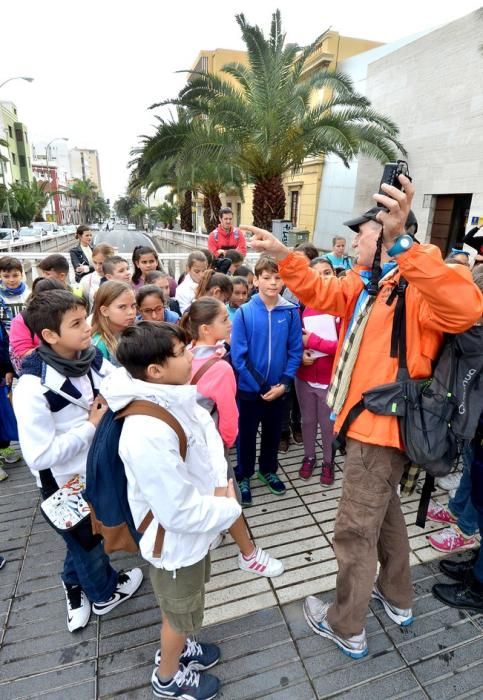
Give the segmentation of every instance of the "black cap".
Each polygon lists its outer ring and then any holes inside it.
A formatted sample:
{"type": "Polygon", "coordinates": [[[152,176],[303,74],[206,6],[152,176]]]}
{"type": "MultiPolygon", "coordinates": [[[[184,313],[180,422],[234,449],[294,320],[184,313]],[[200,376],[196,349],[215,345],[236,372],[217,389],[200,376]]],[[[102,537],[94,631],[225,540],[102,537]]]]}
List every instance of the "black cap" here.
{"type": "Polygon", "coordinates": [[[383,208],[375,206],[370,209],[361,215],[353,219],[343,222],[343,225],[347,226],[356,233],[358,233],[360,225],[369,221],[375,221],[378,223],[382,224],[377,218],[378,213],[382,211],[387,211],[383,208]]]}

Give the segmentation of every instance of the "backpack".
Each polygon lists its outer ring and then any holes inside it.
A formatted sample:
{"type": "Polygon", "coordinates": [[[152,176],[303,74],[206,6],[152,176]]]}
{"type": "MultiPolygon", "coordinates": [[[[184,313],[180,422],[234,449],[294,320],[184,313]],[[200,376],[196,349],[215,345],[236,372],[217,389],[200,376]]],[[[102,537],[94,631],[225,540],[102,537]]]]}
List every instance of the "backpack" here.
{"type": "MultiPolygon", "coordinates": [[[[138,552],[140,539],[154,518],[150,509],[136,530],[127,497],[127,480],[123,463],[118,452],[119,442],[125,417],[132,415],[143,415],[155,417],[165,422],[174,430],[178,437],[181,457],[185,461],[187,450],[187,440],[185,432],[176,418],[169,411],[151,401],[135,400],[122,410],[115,413],[109,409],[101,420],[88,453],[86,469],[86,488],[83,495],[91,510],[91,523],[93,533],[102,536],[106,553],[118,551],[138,552]]],[[[160,558],[165,532],[164,528],[158,524],[153,553],[153,557],[160,558]]]]}
{"type": "MultiPolygon", "coordinates": [[[[235,240],[238,245],[239,235],[239,229],[235,227],[233,230],[235,240]]],[[[213,231],[214,237],[214,239],[217,244],[218,241],[218,236],[219,238],[218,231],[218,227],[213,231]]]]}

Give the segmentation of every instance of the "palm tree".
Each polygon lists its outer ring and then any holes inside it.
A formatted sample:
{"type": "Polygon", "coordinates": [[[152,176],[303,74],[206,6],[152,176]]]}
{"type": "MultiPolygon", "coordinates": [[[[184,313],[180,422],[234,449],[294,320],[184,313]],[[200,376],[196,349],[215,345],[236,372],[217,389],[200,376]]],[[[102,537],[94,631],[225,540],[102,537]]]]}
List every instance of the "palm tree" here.
{"type": "Polygon", "coordinates": [[[42,220],[42,212],[48,204],[50,198],[55,192],[50,193],[45,190],[47,183],[38,182],[34,179],[31,183],[12,183],[9,188],[2,188],[0,195],[0,199],[8,198],[10,209],[18,226],[26,226],[35,220],[42,220]]]}
{"type": "Polygon", "coordinates": [[[132,150],[132,155],[136,156],[129,164],[134,167],[131,176],[130,189],[135,190],[142,186],[146,187],[148,195],[163,186],[170,186],[182,200],[180,211],[182,216],[181,225],[184,230],[192,230],[192,192],[198,192],[203,196],[204,222],[207,231],[211,231],[218,223],[218,214],[221,207],[220,193],[237,194],[241,196],[243,181],[240,170],[236,167],[217,160],[202,159],[190,160],[188,155],[198,144],[210,140],[212,128],[205,120],[192,120],[185,109],[178,109],[176,118],[167,120],[157,117],[159,123],[153,136],[144,136],[141,146],[132,150]]]}
{"type": "Polygon", "coordinates": [[[114,208],[118,216],[123,218],[130,219],[132,209],[137,205],[142,204],[140,197],[130,195],[126,195],[119,198],[114,204],[114,208]]]}
{"type": "Polygon", "coordinates": [[[89,179],[83,180],[79,179],[75,179],[71,184],[68,190],[69,196],[79,199],[80,218],[86,222],[90,222],[92,214],[91,211],[92,205],[98,196],[98,191],[96,185],[89,179]]]}
{"type": "Polygon", "coordinates": [[[306,70],[308,60],[324,39],[325,33],[305,49],[285,42],[279,10],[272,15],[270,34],[266,37],[258,26],[249,26],[243,14],[235,16],[247,48],[248,66],[233,62],[223,67],[223,72],[231,78],[231,83],[211,73],[202,71],[193,75],[177,99],[153,105],[173,104],[187,109],[194,124],[201,124],[197,140],[193,140],[185,146],[182,158],[193,165],[205,161],[229,163],[254,184],[253,219],[257,226],[271,228],[271,219],[285,218],[285,198],[282,175],[289,170],[296,171],[308,157],[335,154],[347,165],[357,154],[362,153],[383,161],[394,159],[398,150],[405,151],[397,139],[398,129],[394,122],[371,108],[369,100],[355,92],[351,79],[339,71],[321,69],[311,73],[306,70]]]}

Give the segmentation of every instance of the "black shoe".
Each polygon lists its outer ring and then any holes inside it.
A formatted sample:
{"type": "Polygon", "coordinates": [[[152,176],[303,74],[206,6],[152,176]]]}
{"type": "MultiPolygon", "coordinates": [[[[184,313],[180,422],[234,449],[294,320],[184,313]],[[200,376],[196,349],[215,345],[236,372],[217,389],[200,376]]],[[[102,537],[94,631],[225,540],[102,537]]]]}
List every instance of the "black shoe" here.
{"type": "Polygon", "coordinates": [[[278,450],[278,452],[287,453],[289,449],[290,441],[290,436],[288,435],[282,435],[280,439],[278,450]]]}
{"type": "Polygon", "coordinates": [[[449,606],[454,608],[475,610],[483,612],[483,583],[477,582],[470,573],[467,583],[443,584],[437,584],[433,586],[432,591],[434,596],[439,600],[449,606]]]}
{"type": "Polygon", "coordinates": [[[465,560],[459,559],[444,559],[439,562],[439,568],[444,574],[457,581],[464,582],[472,569],[478,555],[478,551],[476,551],[470,558],[465,560]]]}
{"type": "Polygon", "coordinates": [[[303,436],[301,426],[292,426],[292,435],[294,443],[298,445],[303,444],[303,436]]]}

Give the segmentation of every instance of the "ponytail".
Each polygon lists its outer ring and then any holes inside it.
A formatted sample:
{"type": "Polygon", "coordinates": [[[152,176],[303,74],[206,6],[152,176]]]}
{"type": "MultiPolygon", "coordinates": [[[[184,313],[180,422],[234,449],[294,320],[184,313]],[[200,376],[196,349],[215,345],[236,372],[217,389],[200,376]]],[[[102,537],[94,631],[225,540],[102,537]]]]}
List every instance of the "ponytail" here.
{"type": "Polygon", "coordinates": [[[203,274],[194,299],[198,299],[204,296],[211,296],[209,291],[217,287],[228,296],[231,296],[233,289],[233,284],[231,279],[225,274],[217,272],[212,269],[208,269],[203,274]]]}
{"type": "Polygon", "coordinates": [[[178,325],[182,328],[192,341],[199,340],[199,330],[202,325],[209,325],[213,323],[215,319],[225,307],[221,301],[213,297],[208,296],[204,296],[192,302],[190,307],[183,315],[180,320],[178,325]]]}

